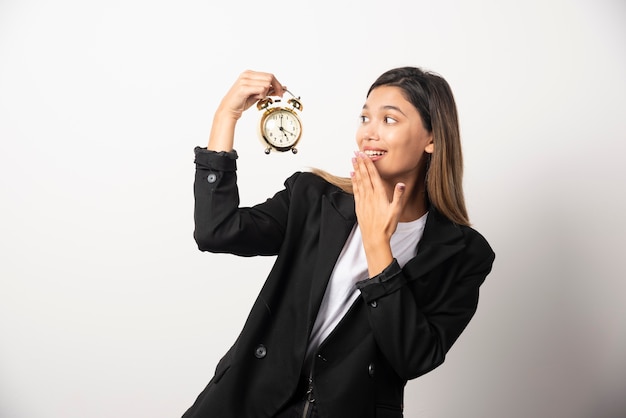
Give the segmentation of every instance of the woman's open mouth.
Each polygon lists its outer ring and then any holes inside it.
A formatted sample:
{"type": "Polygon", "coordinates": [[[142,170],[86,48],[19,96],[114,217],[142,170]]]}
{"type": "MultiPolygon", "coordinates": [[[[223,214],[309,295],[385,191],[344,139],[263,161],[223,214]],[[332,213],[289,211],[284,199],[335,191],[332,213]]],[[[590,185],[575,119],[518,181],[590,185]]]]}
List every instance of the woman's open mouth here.
{"type": "Polygon", "coordinates": [[[365,150],[364,153],[366,155],[373,161],[375,161],[383,157],[387,152],[382,150],[365,150]]]}

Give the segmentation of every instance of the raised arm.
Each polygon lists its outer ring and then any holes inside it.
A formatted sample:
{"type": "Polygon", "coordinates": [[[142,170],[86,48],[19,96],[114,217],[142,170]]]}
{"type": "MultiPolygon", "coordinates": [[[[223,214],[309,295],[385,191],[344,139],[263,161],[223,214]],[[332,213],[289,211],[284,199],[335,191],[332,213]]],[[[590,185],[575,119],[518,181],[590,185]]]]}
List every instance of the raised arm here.
{"type": "Polygon", "coordinates": [[[267,201],[253,207],[239,207],[239,193],[237,184],[236,167],[237,155],[233,148],[235,127],[243,112],[259,100],[269,95],[281,97],[285,89],[272,74],[245,70],[238,78],[223,98],[215,114],[207,148],[196,148],[195,153],[196,173],[194,185],[195,204],[194,213],[195,226],[194,236],[199,248],[204,251],[225,252],[241,255],[271,255],[276,253],[282,242],[289,204],[289,190],[283,190],[267,201]]]}
{"type": "Polygon", "coordinates": [[[271,73],[258,72],[247,70],[240,74],[240,75],[233,85],[225,95],[215,113],[207,149],[218,152],[223,151],[232,151],[234,143],[234,134],[236,123],[241,117],[244,111],[251,107],[253,104],[269,95],[274,96],[282,96],[286,90],[271,73]]]}

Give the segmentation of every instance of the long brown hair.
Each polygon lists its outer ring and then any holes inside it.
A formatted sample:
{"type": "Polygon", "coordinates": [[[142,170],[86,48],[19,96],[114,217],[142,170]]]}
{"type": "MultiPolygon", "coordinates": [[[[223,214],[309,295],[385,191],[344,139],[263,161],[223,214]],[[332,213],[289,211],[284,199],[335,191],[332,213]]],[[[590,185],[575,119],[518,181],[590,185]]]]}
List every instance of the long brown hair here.
{"type": "MultiPolygon", "coordinates": [[[[462,225],[470,225],[466,208],[462,184],[463,164],[457,108],[451,88],[445,79],[439,75],[416,67],[400,67],[385,72],[370,86],[366,98],[374,88],[382,86],[392,86],[399,87],[408,101],[418,110],[424,126],[433,136],[434,150],[432,154],[426,154],[426,176],[425,185],[427,199],[439,212],[455,223],[462,225]]],[[[313,172],[347,192],[352,193],[352,179],[336,176],[319,169],[312,169],[313,172]]]]}

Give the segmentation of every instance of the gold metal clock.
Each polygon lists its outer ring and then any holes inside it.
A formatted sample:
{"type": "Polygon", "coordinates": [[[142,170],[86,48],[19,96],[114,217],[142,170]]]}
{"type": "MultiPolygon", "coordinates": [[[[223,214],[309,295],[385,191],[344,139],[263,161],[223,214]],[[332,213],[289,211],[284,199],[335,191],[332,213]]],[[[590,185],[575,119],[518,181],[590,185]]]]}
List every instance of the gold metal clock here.
{"type": "Polygon", "coordinates": [[[287,105],[284,105],[281,98],[266,97],[257,103],[257,108],[263,112],[259,126],[259,136],[265,148],[265,153],[269,154],[273,151],[283,152],[290,151],[295,154],[297,150],[296,146],[301,138],[302,134],[302,122],[300,117],[303,107],[299,97],[295,97],[287,89],[287,92],[293,97],[287,101],[287,105]]]}

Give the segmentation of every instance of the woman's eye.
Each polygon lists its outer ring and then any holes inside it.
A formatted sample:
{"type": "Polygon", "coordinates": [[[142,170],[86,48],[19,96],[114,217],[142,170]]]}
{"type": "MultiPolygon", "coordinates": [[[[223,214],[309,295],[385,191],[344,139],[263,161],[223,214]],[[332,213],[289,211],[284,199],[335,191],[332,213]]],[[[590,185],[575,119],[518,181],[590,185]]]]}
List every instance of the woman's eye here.
{"type": "Polygon", "coordinates": [[[384,122],[387,124],[392,124],[398,122],[394,118],[387,116],[385,117],[384,118],[384,122]]]}
{"type": "Polygon", "coordinates": [[[369,119],[368,120],[367,116],[361,115],[359,117],[360,122],[363,123],[367,122],[369,119]]]}

